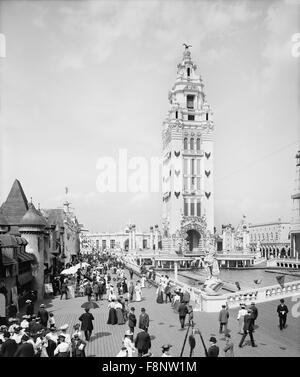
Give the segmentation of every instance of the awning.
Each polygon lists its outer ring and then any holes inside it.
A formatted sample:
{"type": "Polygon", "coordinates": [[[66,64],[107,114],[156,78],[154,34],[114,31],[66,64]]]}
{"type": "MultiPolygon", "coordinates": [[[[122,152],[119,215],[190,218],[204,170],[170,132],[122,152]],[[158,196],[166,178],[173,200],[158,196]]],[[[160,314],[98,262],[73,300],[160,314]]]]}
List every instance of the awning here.
{"type": "Polygon", "coordinates": [[[10,258],[3,254],[2,257],[2,261],[4,266],[8,266],[10,265],[17,264],[17,263],[14,259],[10,258]]]}
{"type": "Polygon", "coordinates": [[[29,253],[19,250],[18,249],[17,255],[18,261],[22,263],[23,262],[29,262],[36,261],[36,257],[33,254],[29,253]]]}
{"type": "Polygon", "coordinates": [[[18,275],[18,282],[21,286],[33,280],[32,272],[30,271],[28,271],[22,274],[18,275]]]}

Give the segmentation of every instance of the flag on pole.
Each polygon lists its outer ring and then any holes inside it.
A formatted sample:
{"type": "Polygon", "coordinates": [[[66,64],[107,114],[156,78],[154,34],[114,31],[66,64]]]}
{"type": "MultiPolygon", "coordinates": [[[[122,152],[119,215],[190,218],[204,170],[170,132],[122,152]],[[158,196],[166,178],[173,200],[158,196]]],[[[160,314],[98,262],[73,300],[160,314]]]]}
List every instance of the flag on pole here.
{"type": "Polygon", "coordinates": [[[239,291],[240,289],[241,291],[241,289],[240,285],[238,281],[236,281],[235,284],[239,291]]]}
{"type": "Polygon", "coordinates": [[[262,280],[263,279],[257,279],[253,281],[255,282],[253,283],[257,284],[261,284],[262,280]]]}
{"type": "Polygon", "coordinates": [[[285,288],[284,287],[285,276],[283,275],[279,275],[281,276],[276,276],[276,279],[278,283],[281,287],[281,288],[285,288]]]}
{"type": "Polygon", "coordinates": [[[65,193],[68,194],[68,187],[65,187],[65,193]]]}

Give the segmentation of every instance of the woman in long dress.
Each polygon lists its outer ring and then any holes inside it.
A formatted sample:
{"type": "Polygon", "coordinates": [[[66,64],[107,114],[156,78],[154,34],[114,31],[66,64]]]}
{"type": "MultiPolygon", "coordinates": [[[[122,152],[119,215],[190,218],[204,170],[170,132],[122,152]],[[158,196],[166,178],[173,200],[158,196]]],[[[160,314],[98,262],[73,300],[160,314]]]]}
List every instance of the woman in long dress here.
{"type": "Polygon", "coordinates": [[[135,300],[136,302],[140,302],[142,299],[142,292],[141,287],[138,281],[137,284],[135,287],[135,294],[136,298],[135,300]]]}
{"type": "Polygon", "coordinates": [[[178,308],[180,304],[180,296],[178,291],[176,291],[175,294],[173,302],[173,307],[175,312],[178,312],[178,308]]]}
{"type": "Polygon", "coordinates": [[[120,301],[117,301],[115,307],[117,319],[117,323],[120,325],[126,324],[125,323],[123,311],[123,307],[120,301]]]}
{"type": "Polygon", "coordinates": [[[132,357],[134,355],[132,355],[135,351],[135,347],[131,339],[131,338],[133,334],[129,331],[131,330],[127,330],[125,334],[123,342],[123,346],[127,348],[128,353],[128,357],[132,357]]]}
{"type": "Polygon", "coordinates": [[[110,285],[109,290],[108,297],[108,301],[111,302],[116,299],[115,291],[114,290],[114,286],[112,285],[110,285]]]}
{"type": "Polygon", "coordinates": [[[143,274],[141,280],[141,288],[145,288],[145,283],[146,279],[145,274],[143,274]]]}
{"type": "Polygon", "coordinates": [[[116,311],[115,307],[116,305],[115,300],[113,299],[108,306],[109,310],[109,312],[107,324],[109,324],[114,325],[118,323],[116,311]]]}
{"type": "Polygon", "coordinates": [[[246,306],[244,304],[240,304],[240,310],[238,312],[237,319],[239,322],[239,333],[242,334],[244,333],[244,317],[247,313],[246,306]]]}
{"type": "Polygon", "coordinates": [[[159,285],[157,291],[156,290],[157,297],[156,302],[160,304],[164,303],[163,302],[163,292],[162,285],[159,285]]]}

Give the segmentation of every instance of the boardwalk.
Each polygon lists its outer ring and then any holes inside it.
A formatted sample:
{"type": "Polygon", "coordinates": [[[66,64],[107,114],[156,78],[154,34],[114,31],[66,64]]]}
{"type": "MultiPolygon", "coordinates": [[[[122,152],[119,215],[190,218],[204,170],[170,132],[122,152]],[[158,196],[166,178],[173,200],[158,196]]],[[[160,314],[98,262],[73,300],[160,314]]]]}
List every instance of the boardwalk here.
{"type": "MultiPolygon", "coordinates": [[[[259,312],[257,323],[258,327],[254,333],[254,337],[258,347],[254,349],[246,342],[242,349],[238,348],[238,343],[241,337],[238,332],[237,310],[230,310],[229,328],[231,332],[232,339],[235,345],[235,356],[254,357],[268,356],[275,357],[300,357],[300,318],[295,318],[289,313],[287,322],[288,326],[284,331],[279,331],[276,309],[278,302],[274,301],[257,305],[259,312]]],[[[174,313],[170,304],[156,304],[155,288],[143,288],[144,299],[142,302],[132,303],[136,310],[137,319],[141,308],[145,307],[150,317],[150,324],[149,331],[152,341],[152,352],[154,356],[161,356],[161,346],[166,343],[172,344],[171,352],[173,356],[179,356],[186,332],[187,331],[179,329],[178,314],[174,313]]],[[[93,335],[87,346],[86,355],[92,357],[108,357],[115,356],[119,352],[124,334],[127,329],[127,325],[107,325],[108,307],[107,299],[99,302],[100,308],[91,311],[95,318],[93,335]]],[[[53,312],[58,327],[68,322],[71,333],[74,324],[79,322],[78,318],[83,311],[81,304],[86,301],[85,297],[66,300],[61,300],[57,297],[53,299],[44,301],[48,310],[53,312]]],[[[218,336],[218,313],[209,313],[195,312],[194,316],[196,327],[200,329],[208,347],[210,336],[216,336],[220,350],[220,357],[224,356],[223,348],[225,344],[224,335],[218,336]]],[[[199,335],[196,335],[196,345],[193,356],[205,356],[199,335]]],[[[183,356],[189,356],[189,348],[187,343],[183,356]]],[[[291,310],[292,304],[290,299],[285,301],[291,310]]]]}

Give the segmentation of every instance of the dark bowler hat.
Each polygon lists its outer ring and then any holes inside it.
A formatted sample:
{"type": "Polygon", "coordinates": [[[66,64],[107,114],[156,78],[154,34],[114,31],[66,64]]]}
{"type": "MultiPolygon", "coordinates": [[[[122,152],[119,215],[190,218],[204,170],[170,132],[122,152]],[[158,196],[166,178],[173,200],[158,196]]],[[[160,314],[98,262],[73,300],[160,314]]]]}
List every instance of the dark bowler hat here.
{"type": "Polygon", "coordinates": [[[215,343],[217,343],[217,341],[215,337],[210,337],[209,341],[215,343]]]}

